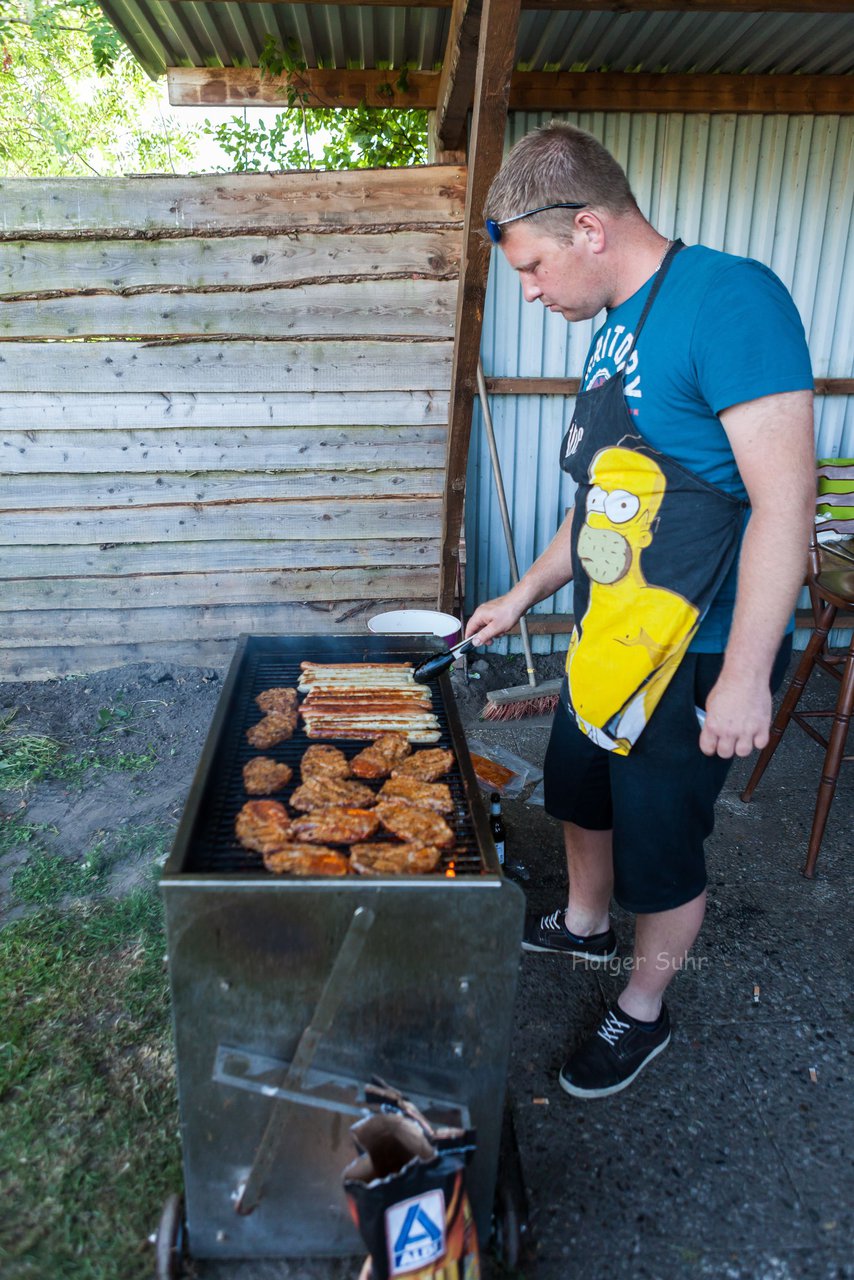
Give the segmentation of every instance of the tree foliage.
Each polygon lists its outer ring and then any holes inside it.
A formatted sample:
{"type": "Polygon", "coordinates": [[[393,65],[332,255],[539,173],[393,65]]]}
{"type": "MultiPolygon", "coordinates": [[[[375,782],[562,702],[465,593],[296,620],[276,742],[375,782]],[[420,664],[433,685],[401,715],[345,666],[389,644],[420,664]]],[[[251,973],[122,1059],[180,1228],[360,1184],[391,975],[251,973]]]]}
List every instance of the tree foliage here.
{"type": "Polygon", "coordinates": [[[427,156],[427,112],[394,106],[395,94],[406,90],[407,70],[390,71],[384,96],[388,98],[389,107],[336,108],[326,105],[310,105],[317,98],[307,92],[303,75],[307,67],[294,40],[283,46],[268,34],[258,62],[263,76],[276,79],[285,110],[277,114],[269,126],[262,119],[254,126],[239,114],[216,127],[205,121],[205,130],[231,159],[233,168],[239,171],[289,169],[342,169],[404,166],[425,163],[427,156]]]}
{"type": "Polygon", "coordinates": [[[196,131],[183,128],[159,112],[160,91],[139,67],[99,8],[86,0],[0,0],[0,173],[4,176],[44,176],[169,171],[192,158],[196,131]]]}

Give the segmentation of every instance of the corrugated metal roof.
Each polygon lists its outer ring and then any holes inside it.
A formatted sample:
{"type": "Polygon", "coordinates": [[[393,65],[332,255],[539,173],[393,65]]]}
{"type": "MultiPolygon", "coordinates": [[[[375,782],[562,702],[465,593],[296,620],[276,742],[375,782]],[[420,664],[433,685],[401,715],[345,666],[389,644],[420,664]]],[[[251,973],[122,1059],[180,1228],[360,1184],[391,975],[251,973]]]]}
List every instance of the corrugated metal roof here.
{"type": "MultiPolygon", "coordinates": [[[[854,117],[828,116],[572,113],[560,117],[594,133],[624,166],[642,211],[664,235],[755,258],[769,265],[791,290],[805,326],[816,377],[852,378],[854,369],[854,117]]],[[[558,449],[573,407],[570,397],[493,396],[492,411],[521,572],[545,549],[574,498],[574,485],[557,465],[558,449]]],[[[525,304],[516,276],[499,253],[492,255],[482,338],[483,363],[487,376],[580,376],[595,321],[570,325],[538,304],[525,304]]],[[[478,408],[475,404],[466,504],[467,607],[505,592],[511,586],[501,523],[478,408]]],[[[816,398],[816,451],[818,457],[854,456],[854,396],[816,398]]],[[[551,116],[539,113],[512,113],[508,125],[506,148],[551,116]]],[[[572,612],[571,586],[535,607],[534,613],[572,612]]],[[[566,638],[535,637],[535,652],[565,647],[566,638]]],[[[496,650],[506,651],[508,641],[499,641],[496,650]]]]}
{"type": "MultiPolygon", "coordinates": [[[[630,14],[524,11],[520,19],[518,63],[527,70],[630,70],[683,72],[844,74],[854,72],[854,21],[847,14],[634,12],[630,14]]],[[[255,66],[268,33],[283,44],[296,39],[308,66],[373,69],[384,66],[434,70],[443,59],[450,9],[234,2],[230,0],[101,0],[101,7],[145,69],[155,77],[171,66],[255,66]]]]}

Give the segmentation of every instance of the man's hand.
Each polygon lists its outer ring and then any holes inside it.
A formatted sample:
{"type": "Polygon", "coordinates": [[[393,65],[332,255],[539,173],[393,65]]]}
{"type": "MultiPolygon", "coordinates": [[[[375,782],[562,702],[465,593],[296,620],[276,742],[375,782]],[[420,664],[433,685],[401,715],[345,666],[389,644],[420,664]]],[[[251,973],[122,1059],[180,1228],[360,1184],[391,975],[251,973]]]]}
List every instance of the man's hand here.
{"type": "Polygon", "coordinates": [[[466,627],[466,638],[477,636],[477,646],[484,645],[510,631],[525,611],[524,605],[520,607],[512,591],[507,594],[481,604],[472,615],[466,627]]]}
{"type": "Polygon", "coordinates": [[[767,681],[730,680],[722,673],[707,698],[705,722],[699,740],[700,749],[708,756],[717,755],[727,759],[733,756],[746,757],[756,748],[762,749],[768,742],[772,708],[772,700],[767,681]]]}

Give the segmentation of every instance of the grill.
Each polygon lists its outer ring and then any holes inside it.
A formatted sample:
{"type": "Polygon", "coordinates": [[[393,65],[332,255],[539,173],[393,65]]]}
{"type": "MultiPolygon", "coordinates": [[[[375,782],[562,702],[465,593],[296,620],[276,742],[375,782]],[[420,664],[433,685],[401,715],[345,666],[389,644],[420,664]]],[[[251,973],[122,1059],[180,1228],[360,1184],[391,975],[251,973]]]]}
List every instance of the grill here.
{"type": "MultiPolygon", "coordinates": [[[[359,1253],[360,1244],[341,1191],[341,1172],[354,1152],[348,1126],[363,1112],[362,1085],[377,1074],[409,1096],[437,1122],[472,1123],[478,1131],[477,1152],[470,1170],[470,1193],[481,1239],[488,1237],[498,1162],[506,1072],[524,904],[521,891],[501,876],[448,678],[432,686],[442,745],[453,750],[456,764],[446,777],[454,802],[455,846],[430,876],[293,878],[272,875],[234,840],[234,818],[245,799],[241,768],[254,752],[244,733],[260,716],[254,697],[265,688],[297,684],[300,662],[417,661],[434,650],[436,642],[413,637],[242,637],[226,679],[161,885],[164,897],[180,1109],[188,1245],[195,1257],[303,1257],[359,1253]]],[[[296,766],[308,743],[300,727],[292,739],[264,753],[296,766]]],[[[338,741],[350,757],[366,744],[338,741]]],[[[279,795],[286,802],[298,778],[279,795]]]]}
{"type": "MultiPolygon", "coordinates": [[[[199,805],[200,819],[187,837],[187,854],[181,870],[186,872],[223,873],[247,872],[269,877],[256,855],[244,850],[234,839],[235,816],[246,799],[242,778],[242,766],[253,756],[261,753],[246,742],[245,731],[262,717],[254,698],[266,688],[298,685],[301,661],[326,662],[405,661],[419,654],[433,652],[436,644],[414,638],[376,637],[363,638],[345,637],[247,637],[242,641],[218,709],[218,731],[209,765],[201,779],[205,790],[199,805]]],[[[448,681],[445,677],[433,686],[434,711],[438,718],[441,738],[435,745],[453,749],[458,763],[446,779],[455,803],[456,847],[442,858],[441,870],[458,875],[498,873],[487,827],[483,826],[479,794],[448,681]]],[[[298,763],[310,742],[300,727],[291,739],[262,753],[292,766],[295,774],[289,785],[275,796],[286,803],[299,782],[298,763]]],[[[334,742],[351,756],[368,743],[341,740],[334,742]]],[[[381,833],[371,839],[383,840],[381,833]]]]}

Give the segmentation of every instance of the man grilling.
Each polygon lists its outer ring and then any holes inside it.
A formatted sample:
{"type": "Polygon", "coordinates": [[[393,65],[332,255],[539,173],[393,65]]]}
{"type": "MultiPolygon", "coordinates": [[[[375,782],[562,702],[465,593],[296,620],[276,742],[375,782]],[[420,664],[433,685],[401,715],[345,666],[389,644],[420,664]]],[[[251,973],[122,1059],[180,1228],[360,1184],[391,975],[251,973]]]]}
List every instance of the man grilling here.
{"type": "Polygon", "coordinates": [[[790,296],[776,276],[758,262],[668,240],[641,215],[621,167],[590,133],[554,121],[518,142],[492,185],[485,206],[487,233],[519,276],[524,296],[573,322],[606,313],[592,343],[559,463],[577,483],[575,506],[544,553],[510,592],[477,607],[465,632],[483,644],[507,632],[530,607],[573,580],[575,626],[544,768],[546,811],[563,824],[569,883],[568,905],[526,921],[523,948],[594,964],[608,963],[617,953],[609,916],[610,898],[637,917],[628,982],[598,1028],[574,1050],[560,1073],[560,1085],[573,1096],[593,1099],[623,1090],[670,1041],[670,1019],[662,997],[698,934],[706,908],[704,841],[713,829],[713,809],[733,756],[745,756],[768,741],[772,693],[780,684],[790,655],[793,605],[802,582],[815,499],[811,368],[803,328],[790,296]]]}

